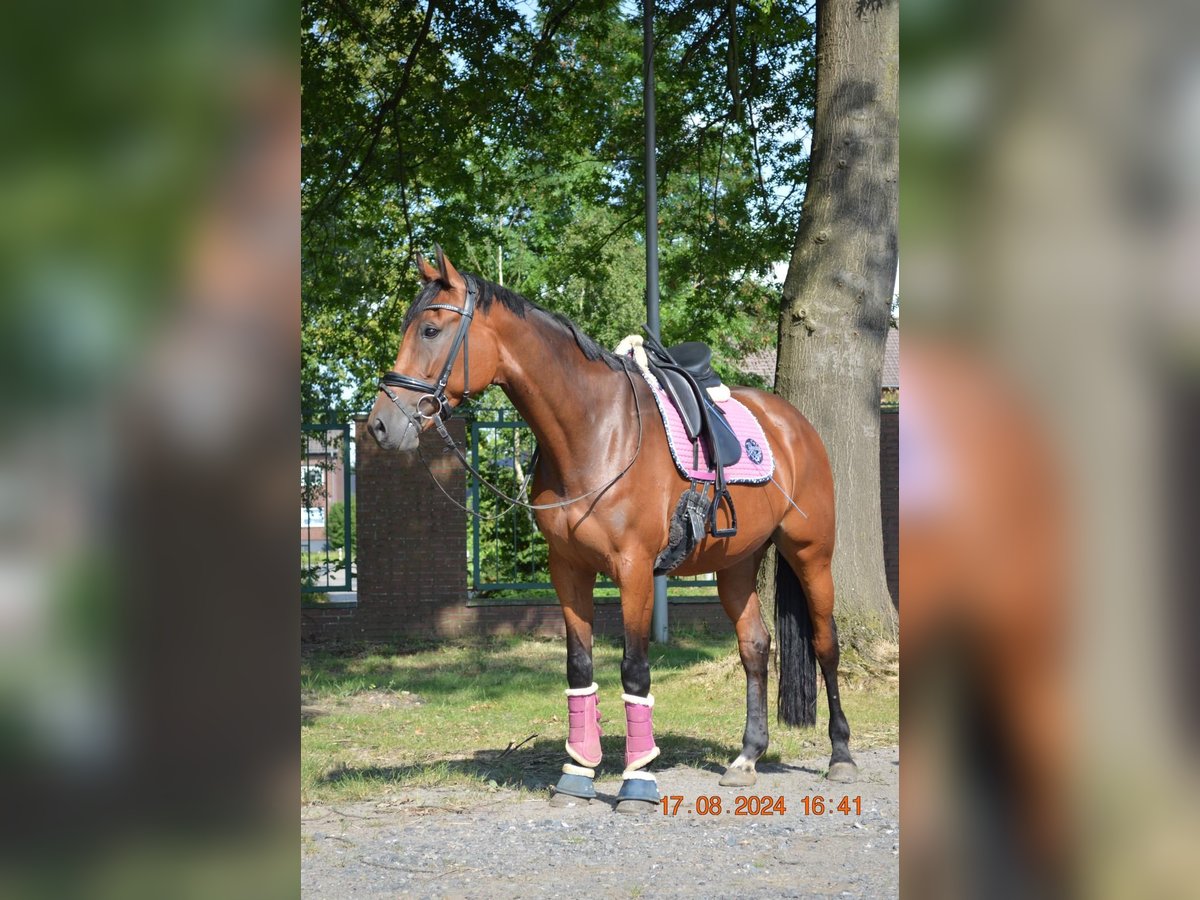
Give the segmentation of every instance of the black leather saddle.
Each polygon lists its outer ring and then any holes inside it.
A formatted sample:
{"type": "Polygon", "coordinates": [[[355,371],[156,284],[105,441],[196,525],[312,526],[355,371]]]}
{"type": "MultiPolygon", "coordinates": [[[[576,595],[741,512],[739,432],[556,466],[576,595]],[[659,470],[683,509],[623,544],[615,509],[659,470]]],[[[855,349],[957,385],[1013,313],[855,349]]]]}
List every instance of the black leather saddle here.
{"type": "Polygon", "coordinates": [[[720,386],[721,381],[711,367],[711,361],[712,355],[710,347],[705,343],[697,341],[688,341],[666,348],[667,353],[675,364],[682,368],[692,376],[704,388],[720,386]]]}
{"type": "Polygon", "coordinates": [[[647,338],[644,342],[650,368],[680,413],[687,435],[693,446],[693,469],[699,465],[699,442],[703,442],[704,449],[715,473],[714,500],[708,512],[708,529],[714,537],[730,537],[736,534],[737,526],[732,500],[726,486],[723,469],[739,461],[742,453],[741,445],[721,410],[709,399],[706,388],[721,385],[721,380],[711,368],[711,348],[700,342],[685,342],[665,349],[646,327],[647,338]],[[731,518],[730,529],[718,529],[716,522],[717,511],[722,503],[726,504],[731,518]]]}
{"type": "MultiPolygon", "coordinates": [[[[742,448],[724,414],[709,398],[706,388],[723,384],[711,367],[711,348],[700,342],[686,342],[667,348],[650,347],[650,367],[680,413],[689,439],[694,443],[702,441],[709,460],[715,462],[719,456],[722,466],[733,465],[741,458],[742,448]],[[660,352],[666,355],[666,359],[660,358],[660,352]]],[[[692,467],[698,466],[698,459],[694,459],[692,467]]]]}

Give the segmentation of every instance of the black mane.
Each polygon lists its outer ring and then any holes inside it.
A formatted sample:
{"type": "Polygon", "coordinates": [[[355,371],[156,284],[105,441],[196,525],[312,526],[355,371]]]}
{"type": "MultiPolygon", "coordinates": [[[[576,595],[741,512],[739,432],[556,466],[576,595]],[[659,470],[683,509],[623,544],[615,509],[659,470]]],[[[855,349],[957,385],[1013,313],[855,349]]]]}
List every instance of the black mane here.
{"type": "MultiPolygon", "coordinates": [[[[476,308],[486,312],[494,301],[498,301],[507,309],[520,318],[525,318],[530,310],[540,315],[553,325],[569,333],[587,360],[599,360],[617,372],[626,366],[627,361],[605,349],[580,329],[578,325],[566,316],[549,310],[505,287],[474,275],[464,274],[464,278],[472,279],[477,289],[476,308]]],[[[411,323],[420,312],[430,305],[446,287],[441,281],[433,281],[426,284],[405,314],[402,324],[402,333],[406,333],[411,323]]]]}

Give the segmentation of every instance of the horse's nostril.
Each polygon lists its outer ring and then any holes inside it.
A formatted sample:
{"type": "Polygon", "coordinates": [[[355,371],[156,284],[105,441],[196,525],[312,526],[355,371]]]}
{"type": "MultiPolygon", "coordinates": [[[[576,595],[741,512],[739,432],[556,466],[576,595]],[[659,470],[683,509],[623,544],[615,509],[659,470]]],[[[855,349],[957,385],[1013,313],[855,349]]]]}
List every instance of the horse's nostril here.
{"type": "Polygon", "coordinates": [[[371,428],[378,436],[382,437],[386,431],[386,427],[381,418],[377,418],[372,422],[371,428]]]}

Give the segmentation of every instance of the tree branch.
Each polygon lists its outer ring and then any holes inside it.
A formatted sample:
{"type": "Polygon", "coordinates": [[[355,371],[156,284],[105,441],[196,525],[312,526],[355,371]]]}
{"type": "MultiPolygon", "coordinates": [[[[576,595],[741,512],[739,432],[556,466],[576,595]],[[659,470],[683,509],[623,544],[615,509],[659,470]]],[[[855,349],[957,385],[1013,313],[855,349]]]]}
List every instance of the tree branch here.
{"type": "Polygon", "coordinates": [[[579,4],[580,0],[568,0],[559,10],[545,20],[540,36],[531,53],[531,58],[535,58],[537,53],[541,51],[553,38],[561,27],[567,15],[579,4]]]}
{"type": "Polygon", "coordinates": [[[417,57],[430,31],[434,10],[435,0],[429,0],[422,25],[405,63],[400,83],[395,93],[379,107],[375,115],[374,128],[369,145],[344,184],[339,187],[331,186],[309,210],[309,221],[328,204],[336,205],[350,188],[360,179],[378,146],[390,114],[397,110],[407,91],[411,75],[417,57]]]}
{"type": "Polygon", "coordinates": [[[618,224],[618,225],[597,242],[591,246],[590,253],[593,255],[597,254],[611,239],[623,229],[634,222],[645,213],[643,209],[638,211],[618,224]]]}
{"type": "Polygon", "coordinates": [[[703,33],[694,41],[688,46],[680,60],[679,65],[681,69],[686,68],[693,55],[704,47],[712,36],[720,27],[726,19],[727,10],[720,13],[703,33]]]}
{"type": "Polygon", "coordinates": [[[754,119],[753,105],[748,95],[745,102],[752,141],[752,149],[754,158],[758,185],[762,193],[765,207],[770,210],[769,198],[762,171],[762,162],[758,140],[758,129],[754,119]]]}
{"type": "Polygon", "coordinates": [[[727,0],[726,8],[729,20],[729,34],[726,57],[727,81],[732,101],[731,117],[738,122],[741,117],[742,98],[740,85],[739,58],[737,38],[736,0],[727,0]]]}

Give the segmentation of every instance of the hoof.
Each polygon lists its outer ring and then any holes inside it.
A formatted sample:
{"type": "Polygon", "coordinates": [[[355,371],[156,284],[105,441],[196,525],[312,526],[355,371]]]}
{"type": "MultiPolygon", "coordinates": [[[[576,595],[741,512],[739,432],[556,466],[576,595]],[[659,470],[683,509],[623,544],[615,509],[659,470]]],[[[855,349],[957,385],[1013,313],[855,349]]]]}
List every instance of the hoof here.
{"type": "Polygon", "coordinates": [[[845,783],[851,783],[857,781],[858,775],[858,769],[855,763],[851,761],[832,762],[827,775],[827,779],[834,782],[845,783]]]}
{"type": "Polygon", "coordinates": [[[615,808],[618,813],[633,815],[647,815],[657,811],[660,807],[660,803],[646,800],[630,799],[626,800],[619,800],[615,808]]]}
{"type": "Polygon", "coordinates": [[[626,772],[622,785],[617,797],[616,812],[639,815],[653,812],[659,807],[660,801],[656,780],[649,773],[633,772],[626,772]]]}
{"type": "Polygon", "coordinates": [[[551,806],[569,806],[575,803],[586,805],[588,801],[596,797],[592,774],[580,774],[593,772],[588,769],[579,769],[569,765],[564,767],[564,772],[558,783],[553,790],[550,802],[551,806]]]}
{"type": "Polygon", "coordinates": [[[757,777],[756,773],[753,769],[734,766],[730,766],[724,773],[719,782],[720,786],[743,787],[747,787],[752,786],[756,783],[757,777]]]}
{"type": "Polygon", "coordinates": [[[562,808],[573,806],[585,806],[592,802],[588,799],[555,791],[553,791],[548,802],[551,807],[562,808]]]}

